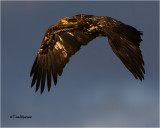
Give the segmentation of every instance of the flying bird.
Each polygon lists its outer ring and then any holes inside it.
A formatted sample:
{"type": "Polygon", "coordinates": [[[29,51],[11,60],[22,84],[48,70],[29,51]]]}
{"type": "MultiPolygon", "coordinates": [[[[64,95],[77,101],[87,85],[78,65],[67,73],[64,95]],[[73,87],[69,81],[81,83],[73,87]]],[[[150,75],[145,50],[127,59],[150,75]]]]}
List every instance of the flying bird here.
{"type": "Polygon", "coordinates": [[[133,75],[137,79],[143,80],[144,78],[145,71],[144,67],[144,63],[140,48],[139,47],[142,40],[141,38],[142,32],[131,26],[123,23],[113,18],[104,16],[99,16],[80,14],[81,15],[76,15],[72,17],[65,17],[58,21],[58,24],[48,27],[45,34],[41,45],[37,55],[30,73],[30,76],[34,76],[31,83],[31,87],[36,86],[35,92],[41,87],[41,94],[44,90],[45,86],[45,81],[47,81],[48,92],[50,91],[51,85],[51,80],[53,76],[53,81],[56,86],[58,75],[61,76],[64,67],[69,61],[70,57],[78,51],[82,45],[86,45],[92,40],[100,36],[107,37],[110,45],[113,51],[119,58],[126,67],[133,75]]]}

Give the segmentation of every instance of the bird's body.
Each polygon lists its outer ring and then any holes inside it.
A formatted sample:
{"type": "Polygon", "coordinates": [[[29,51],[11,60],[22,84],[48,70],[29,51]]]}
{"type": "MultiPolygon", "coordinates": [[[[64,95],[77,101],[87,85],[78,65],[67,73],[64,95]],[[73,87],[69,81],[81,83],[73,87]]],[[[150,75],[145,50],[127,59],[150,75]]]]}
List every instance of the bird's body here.
{"type": "Polygon", "coordinates": [[[114,52],[120,59],[127,68],[134,76],[137,80],[138,77],[141,81],[144,79],[143,73],[144,75],[145,71],[143,67],[144,63],[143,59],[139,45],[142,40],[141,37],[142,33],[134,28],[110,17],[101,16],[87,15],[77,15],[72,17],[66,17],[58,21],[58,24],[49,27],[46,32],[41,46],[39,50],[31,71],[30,75],[33,75],[33,79],[31,84],[31,88],[36,82],[36,91],[38,90],[41,83],[41,93],[43,92],[45,85],[45,80],[47,77],[47,81],[48,91],[49,91],[51,87],[51,77],[53,76],[55,86],[57,82],[57,75],[61,76],[64,66],[69,62],[69,58],[73,55],[80,49],[81,45],[87,45],[90,41],[99,36],[108,36],[108,41],[111,47],[114,52]]]}

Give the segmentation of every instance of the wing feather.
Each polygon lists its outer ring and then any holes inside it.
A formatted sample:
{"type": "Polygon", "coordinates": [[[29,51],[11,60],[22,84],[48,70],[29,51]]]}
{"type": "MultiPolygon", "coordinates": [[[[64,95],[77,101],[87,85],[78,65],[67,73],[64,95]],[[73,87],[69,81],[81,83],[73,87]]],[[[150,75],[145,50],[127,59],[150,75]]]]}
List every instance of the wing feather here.
{"type": "Polygon", "coordinates": [[[42,74],[42,66],[41,65],[43,61],[42,60],[43,57],[40,56],[39,59],[39,61],[42,61],[38,64],[40,64],[39,67],[38,71],[39,69],[37,80],[36,87],[36,91],[35,89],[36,93],[39,88],[42,74]]]}
{"type": "Polygon", "coordinates": [[[46,55],[43,55],[44,60],[43,61],[42,73],[41,84],[41,93],[42,93],[45,87],[45,81],[46,77],[47,65],[47,59],[46,55]]]}
{"type": "Polygon", "coordinates": [[[94,36],[90,35],[86,35],[82,32],[77,30],[71,31],[69,30],[65,31],[61,30],[63,31],[57,30],[60,32],[55,32],[54,27],[52,27],[52,31],[48,30],[47,31],[44,37],[42,44],[40,48],[37,56],[35,60],[30,74],[32,76],[33,74],[33,79],[31,84],[32,88],[36,82],[36,92],[39,88],[41,82],[41,94],[44,90],[45,86],[45,80],[47,75],[47,83],[48,91],[50,91],[51,85],[51,76],[53,76],[53,81],[56,86],[57,82],[57,75],[61,76],[63,71],[63,69],[67,63],[68,63],[71,56],[73,55],[80,49],[81,45],[85,45],[90,41],[95,38],[94,36]]]}
{"type": "Polygon", "coordinates": [[[31,77],[33,73],[33,71],[34,73],[37,68],[37,58],[38,58],[37,56],[32,67],[30,74],[31,77]]]}
{"type": "Polygon", "coordinates": [[[127,68],[134,76],[136,79],[138,78],[142,81],[144,78],[145,71],[143,65],[144,67],[144,63],[140,48],[139,47],[140,43],[142,40],[141,38],[142,32],[139,31],[134,28],[134,27],[124,24],[123,23],[112,18],[111,18],[108,17],[103,20],[104,31],[108,37],[108,40],[111,47],[113,51],[120,59],[127,68]]]}
{"type": "Polygon", "coordinates": [[[52,50],[52,54],[50,51],[49,54],[49,55],[51,59],[51,69],[54,82],[55,86],[57,83],[57,77],[58,69],[56,61],[55,56],[52,50]]]}
{"type": "Polygon", "coordinates": [[[47,83],[48,91],[50,91],[51,85],[51,60],[49,59],[51,59],[49,55],[47,57],[47,83]]]}
{"type": "MultiPolygon", "coordinates": [[[[36,66],[38,67],[36,67],[34,75],[32,81],[31,86],[32,88],[35,83],[37,79],[39,70],[39,65],[36,66]]],[[[37,62],[36,61],[36,63],[37,63],[37,62]]],[[[32,69],[33,69],[33,68],[32,67],[32,69]]]]}

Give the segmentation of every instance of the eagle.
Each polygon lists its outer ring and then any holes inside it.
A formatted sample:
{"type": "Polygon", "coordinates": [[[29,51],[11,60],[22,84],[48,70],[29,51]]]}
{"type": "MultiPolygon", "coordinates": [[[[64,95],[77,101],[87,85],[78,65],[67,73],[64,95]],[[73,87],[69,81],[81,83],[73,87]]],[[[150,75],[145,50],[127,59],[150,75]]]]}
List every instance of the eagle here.
{"type": "Polygon", "coordinates": [[[62,75],[63,69],[70,59],[70,57],[80,50],[81,46],[86,45],[92,40],[100,36],[109,38],[107,39],[113,51],[119,58],[125,66],[133,75],[137,80],[138,78],[141,82],[144,78],[145,71],[144,66],[144,62],[143,57],[141,53],[140,46],[142,32],[131,26],[121,22],[113,18],[105,16],[99,16],[91,15],[81,14],[70,17],[65,17],[59,20],[57,24],[49,27],[46,31],[41,45],[34,62],[31,70],[30,75],[32,77],[31,87],[36,85],[35,89],[36,93],[40,87],[40,92],[43,93],[45,86],[45,81],[49,92],[51,88],[51,81],[53,76],[53,80],[55,87],[57,83],[57,78],[62,75]]]}

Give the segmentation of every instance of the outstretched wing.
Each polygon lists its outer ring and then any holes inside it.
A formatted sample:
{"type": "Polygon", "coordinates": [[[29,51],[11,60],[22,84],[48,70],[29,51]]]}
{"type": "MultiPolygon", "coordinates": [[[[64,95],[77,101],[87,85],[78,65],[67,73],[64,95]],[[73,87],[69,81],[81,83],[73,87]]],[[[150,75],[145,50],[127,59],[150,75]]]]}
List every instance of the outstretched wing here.
{"type": "Polygon", "coordinates": [[[32,83],[31,84],[31,88],[36,82],[36,92],[39,88],[41,84],[41,93],[42,93],[45,87],[45,80],[47,76],[47,81],[48,91],[50,90],[51,86],[51,77],[53,76],[54,83],[56,86],[57,80],[57,75],[61,76],[63,69],[68,62],[70,57],[74,54],[80,49],[81,45],[85,45],[90,41],[95,38],[94,36],[85,34],[80,31],[76,30],[63,30],[65,29],[59,30],[54,29],[53,30],[54,26],[52,26],[52,30],[50,27],[47,31],[45,35],[41,46],[39,50],[36,58],[33,65],[30,75],[31,76],[33,75],[32,83]]]}
{"type": "Polygon", "coordinates": [[[105,19],[101,21],[101,24],[103,24],[105,29],[104,30],[108,38],[109,43],[112,48],[112,49],[114,52],[120,59],[127,68],[134,76],[136,79],[138,78],[142,81],[144,78],[145,71],[143,65],[144,67],[144,63],[140,48],[139,47],[142,40],[141,38],[142,32],[136,30],[134,27],[124,24],[121,22],[109,17],[106,17],[105,19]]]}

